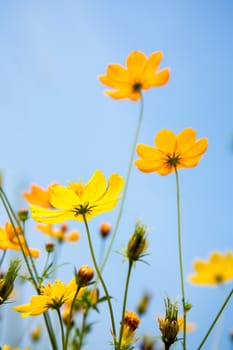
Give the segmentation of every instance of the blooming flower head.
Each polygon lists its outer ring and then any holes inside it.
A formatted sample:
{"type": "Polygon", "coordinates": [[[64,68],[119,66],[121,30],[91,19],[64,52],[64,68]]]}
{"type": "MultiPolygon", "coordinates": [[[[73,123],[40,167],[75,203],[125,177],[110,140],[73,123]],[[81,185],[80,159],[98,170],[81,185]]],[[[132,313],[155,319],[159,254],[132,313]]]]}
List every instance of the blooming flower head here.
{"type": "Polygon", "coordinates": [[[22,313],[22,317],[32,316],[36,316],[41,314],[45,312],[49,309],[58,309],[65,303],[73,300],[75,294],[77,289],[77,285],[74,277],[67,285],[59,280],[56,280],[54,284],[49,283],[45,286],[41,288],[41,295],[32,296],[29,304],[25,304],[13,307],[18,312],[22,313]]]}
{"type": "Polygon", "coordinates": [[[121,346],[126,349],[136,341],[135,336],[135,332],[138,327],[140,323],[140,319],[136,313],[132,311],[126,311],[124,318],[124,324],[123,333],[122,337],[121,346]]]}
{"type": "Polygon", "coordinates": [[[46,209],[34,206],[31,207],[32,218],[37,221],[50,224],[59,223],[69,220],[73,220],[84,221],[84,215],[86,220],[88,220],[102,213],[112,210],[116,205],[119,199],[120,193],[123,187],[124,181],[122,177],[117,174],[113,174],[110,176],[108,184],[107,183],[104,175],[100,170],[96,170],[94,174],[88,183],[84,184],[80,181],[77,183],[70,183],[67,187],[58,185],[54,185],[51,189],[51,198],[50,196],[51,203],[55,210],[51,209],[46,209]]]}
{"type": "Polygon", "coordinates": [[[126,60],[126,67],[124,67],[119,64],[110,64],[106,70],[106,75],[99,76],[99,80],[104,84],[113,89],[113,91],[109,90],[105,91],[105,94],[115,99],[125,99],[127,98],[133,101],[141,100],[141,91],[154,87],[164,86],[168,81],[170,73],[168,67],[158,71],[160,63],[163,57],[162,52],[158,51],[153,53],[147,58],[143,52],[137,51],[133,51],[128,56],[126,60]]]}
{"type": "Polygon", "coordinates": [[[45,208],[49,208],[51,207],[50,198],[50,190],[54,184],[51,184],[47,189],[43,189],[43,188],[35,184],[34,183],[31,187],[31,192],[25,192],[24,191],[23,196],[29,204],[33,205],[37,205],[45,208]]]}
{"type": "Polygon", "coordinates": [[[64,223],[58,228],[57,229],[53,227],[53,225],[48,224],[46,225],[42,224],[38,224],[36,227],[38,230],[51,237],[54,238],[60,242],[76,242],[80,239],[80,235],[77,231],[73,231],[67,232],[68,231],[68,227],[67,224],[64,223]]]}
{"type": "Polygon", "coordinates": [[[229,282],[233,280],[233,252],[228,252],[224,254],[217,252],[213,252],[210,256],[208,260],[196,259],[194,262],[193,267],[195,271],[194,274],[190,275],[188,278],[191,283],[202,286],[217,286],[224,283],[229,282]]]}
{"type": "Polygon", "coordinates": [[[200,161],[208,146],[208,138],[202,138],[196,141],[196,131],[190,128],[186,128],[176,136],[171,130],[164,129],[159,132],[154,139],[155,147],[143,144],[138,144],[136,149],[138,156],[142,159],[135,160],[134,163],[140,171],[147,173],[155,172],[161,175],[167,175],[179,169],[195,167],[200,161]]]}
{"type": "Polygon", "coordinates": [[[20,251],[23,249],[25,254],[27,255],[31,254],[30,255],[35,258],[39,257],[40,252],[36,249],[32,248],[27,249],[23,232],[22,231],[19,227],[14,228],[8,221],[3,228],[0,225],[0,249],[5,250],[9,249],[14,250],[20,251]]]}

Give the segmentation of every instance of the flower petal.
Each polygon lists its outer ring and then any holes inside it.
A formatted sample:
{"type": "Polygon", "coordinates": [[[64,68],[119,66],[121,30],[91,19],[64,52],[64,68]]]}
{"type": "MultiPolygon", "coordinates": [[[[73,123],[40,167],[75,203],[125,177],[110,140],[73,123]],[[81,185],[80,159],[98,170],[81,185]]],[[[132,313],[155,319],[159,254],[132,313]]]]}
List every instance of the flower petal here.
{"type": "Polygon", "coordinates": [[[51,204],[52,204],[54,208],[62,209],[63,210],[67,210],[68,208],[72,208],[79,205],[81,201],[80,200],[80,199],[73,190],[68,188],[64,186],[56,185],[51,188],[51,204]]]}
{"type": "Polygon", "coordinates": [[[159,150],[165,154],[172,156],[174,152],[176,144],[176,137],[174,133],[170,130],[162,129],[157,135],[154,140],[155,145],[157,146],[159,150]]]}
{"type": "Polygon", "coordinates": [[[165,68],[156,73],[154,77],[149,78],[143,82],[143,87],[144,89],[148,89],[151,87],[159,87],[165,85],[168,81],[170,77],[170,70],[169,68],[165,68]]]}
{"type": "Polygon", "coordinates": [[[31,206],[30,208],[32,216],[32,217],[35,221],[48,224],[52,224],[61,223],[68,220],[76,220],[75,212],[64,210],[50,210],[35,206],[31,206]]]}
{"type": "Polygon", "coordinates": [[[127,58],[126,63],[129,73],[132,76],[138,77],[142,76],[142,75],[144,71],[147,59],[145,54],[143,52],[137,51],[132,51],[127,58]]]}

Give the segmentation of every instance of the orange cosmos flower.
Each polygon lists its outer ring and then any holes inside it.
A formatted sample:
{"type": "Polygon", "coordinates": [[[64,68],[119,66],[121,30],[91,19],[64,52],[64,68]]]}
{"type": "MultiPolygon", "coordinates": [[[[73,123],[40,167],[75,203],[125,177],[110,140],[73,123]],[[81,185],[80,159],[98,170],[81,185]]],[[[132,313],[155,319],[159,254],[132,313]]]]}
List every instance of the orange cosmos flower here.
{"type": "Polygon", "coordinates": [[[23,196],[29,204],[36,205],[40,206],[44,208],[49,208],[51,207],[50,198],[50,191],[53,185],[55,184],[51,184],[47,189],[43,189],[43,188],[35,184],[34,183],[31,187],[31,192],[25,192],[24,191],[23,196]]]}
{"type": "Polygon", "coordinates": [[[176,136],[171,130],[161,130],[154,139],[155,147],[143,144],[139,144],[136,149],[138,156],[142,159],[135,160],[135,164],[140,171],[147,173],[156,172],[161,175],[167,175],[176,170],[184,168],[191,168],[197,166],[208,146],[208,138],[202,138],[196,141],[196,131],[190,128],[186,128],[176,136]]]}
{"type": "Polygon", "coordinates": [[[233,253],[229,252],[222,254],[218,252],[213,252],[210,256],[208,260],[203,260],[199,259],[195,260],[193,265],[195,272],[194,274],[189,276],[188,278],[191,283],[202,286],[217,286],[224,283],[228,282],[233,281],[233,253]]]}
{"type": "Polygon", "coordinates": [[[4,227],[0,227],[0,249],[5,250],[9,249],[14,250],[21,251],[21,246],[24,251],[26,255],[30,255],[35,258],[39,257],[40,253],[39,250],[33,248],[29,248],[29,252],[26,246],[24,235],[22,231],[19,227],[16,227],[17,235],[17,237],[13,226],[8,222],[7,222],[4,227]],[[19,242],[20,239],[20,244],[19,242]]]}
{"type": "Polygon", "coordinates": [[[167,68],[158,71],[160,63],[163,57],[162,52],[158,51],[153,53],[147,58],[143,52],[137,51],[133,51],[128,55],[126,62],[126,68],[118,64],[111,64],[107,67],[106,74],[98,77],[101,82],[109,87],[115,89],[112,91],[106,90],[105,94],[115,99],[124,99],[128,98],[133,101],[141,100],[141,91],[154,87],[164,86],[169,81],[170,70],[167,68]]]}
{"type": "Polygon", "coordinates": [[[64,223],[57,229],[54,228],[53,225],[47,224],[48,225],[42,224],[38,224],[36,227],[37,229],[47,235],[56,239],[60,242],[65,242],[63,241],[72,242],[76,242],[80,239],[80,235],[76,230],[68,232],[68,228],[67,224],[64,223]]]}

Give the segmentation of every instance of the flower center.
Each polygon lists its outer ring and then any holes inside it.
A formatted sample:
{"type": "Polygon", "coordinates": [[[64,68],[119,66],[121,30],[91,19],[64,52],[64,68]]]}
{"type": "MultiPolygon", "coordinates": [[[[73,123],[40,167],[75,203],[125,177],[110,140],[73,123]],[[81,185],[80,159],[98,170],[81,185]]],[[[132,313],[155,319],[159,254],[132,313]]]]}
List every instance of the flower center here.
{"type": "Polygon", "coordinates": [[[136,93],[141,91],[142,87],[142,86],[141,82],[135,82],[133,85],[133,92],[135,92],[136,93]]]}
{"type": "Polygon", "coordinates": [[[176,168],[177,165],[179,161],[179,156],[177,156],[173,155],[171,158],[169,155],[168,160],[169,165],[170,165],[175,168],[176,168]]]}
{"type": "Polygon", "coordinates": [[[216,274],[214,277],[215,281],[217,284],[221,284],[223,281],[223,276],[219,274],[216,274]]]}
{"type": "Polygon", "coordinates": [[[76,207],[72,210],[75,212],[75,216],[82,215],[86,214],[91,212],[94,206],[89,206],[89,202],[85,202],[87,203],[81,204],[77,207],[76,207]]]}

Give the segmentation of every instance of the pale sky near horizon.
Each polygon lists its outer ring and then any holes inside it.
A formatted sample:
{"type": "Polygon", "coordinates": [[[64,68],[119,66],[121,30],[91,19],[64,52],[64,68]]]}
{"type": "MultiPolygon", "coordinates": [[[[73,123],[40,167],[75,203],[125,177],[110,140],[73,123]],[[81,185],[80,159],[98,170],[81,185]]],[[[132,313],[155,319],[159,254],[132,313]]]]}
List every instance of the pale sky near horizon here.
{"type": "MultiPolygon", "coordinates": [[[[63,184],[81,179],[86,183],[96,169],[100,169],[108,176],[116,171],[125,177],[140,105],[129,101],[115,101],[103,95],[104,87],[96,77],[104,72],[109,63],[124,63],[130,51],[139,50],[149,54],[160,49],[164,53],[161,68],[169,66],[171,70],[171,78],[166,86],[149,90],[144,94],[145,106],[139,142],[152,145],[155,134],[163,128],[170,129],[177,133],[186,127],[191,127],[197,130],[198,137],[209,137],[209,148],[197,168],[180,170],[182,235],[184,251],[184,271],[186,276],[192,272],[192,260],[198,257],[205,259],[214,250],[225,252],[232,249],[232,208],[233,188],[232,184],[233,162],[232,142],[233,132],[232,111],[233,4],[231,0],[216,1],[185,0],[112,1],[10,0],[1,0],[0,5],[0,68],[1,168],[7,193],[16,209],[26,204],[20,196],[22,190],[28,190],[32,182],[45,187],[56,181],[63,184]]],[[[167,295],[180,299],[180,285],[178,272],[175,176],[162,177],[155,174],[142,174],[133,166],[124,213],[111,257],[104,273],[111,295],[118,320],[124,281],[118,276],[125,276],[126,266],[118,252],[125,246],[137,219],[141,219],[149,228],[149,248],[148,265],[140,264],[134,269],[127,308],[133,309],[144,291],[150,291],[153,296],[149,314],[142,319],[139,334],[145,331],[154,336],[160,335],[155,318],[163,312],[163,298],[167,295]]],[[[232,285],[228,284],[222,288],[202,288],[189,285],[186,280],[186,297],[194,306],[189,315],[189,320],[198,327],[188,338],[188,350],[196,349],[202,337],[232,285]]],[[[224,317],[219,323],[203,350],[218,350],[214,345],[219,335],[219,349],[229,350],[233,348],[228,332],[233,329],[232,300],[226,309],[224,317]]],[[[101,305],[102,319],[95,313],[96,331],[88,338],[89,344],[85,349],[107,349],[110,338],[109,330],[110,326],[106,307],[101,305]]],[[[66,245],[62,252],[62,259],[78,265],[91,263],[84,230],[81,224],[72,222],[71,226],[81,231],[82,241],[75,246],[66,245]]],[[[90,224],[98,256],[100,245],[99,238],[95,233],[101,221],[107,220],[114,223],[118,209],[93,220],[90,224]]],[[[39,244],[41,249],[46,238],[33,231],[30,235],[31,245],[39,244]]],[[[61,275],[66,278],[73,273],[73,265],[61,267],[61,275]]],[[[0,342],[10,343],[9,334],[6,330],[1,336],[0,342]]],[[[23,337],[23,344],[27,346],[27,338],[23,337]]],[[[178,344],[173,348],[182,349],[178,344]]],[[[12,307],[9,303],[5,309],[12,307]]]]}

